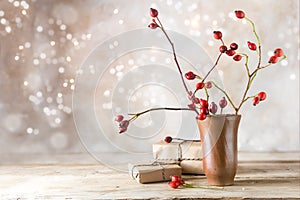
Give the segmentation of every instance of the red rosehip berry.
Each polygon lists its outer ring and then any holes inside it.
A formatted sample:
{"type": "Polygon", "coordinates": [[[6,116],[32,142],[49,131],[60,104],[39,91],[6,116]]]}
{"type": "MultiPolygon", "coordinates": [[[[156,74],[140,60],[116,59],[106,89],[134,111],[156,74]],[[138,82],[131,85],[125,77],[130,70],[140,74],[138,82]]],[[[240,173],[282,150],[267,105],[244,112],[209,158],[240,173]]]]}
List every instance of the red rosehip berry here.
{"type": "Polygon", "coordinates": [[[219,48],[219,50],[221,53],[225,53],[227,51],[227,47],[225,45],[221,45],[219,48]]]}
{"type": "Polygon", "coordinates": [[[127,131],[127,128],[123,127],[120,127],[119,130],[119,134],[123,133],[123,132],[127,131]]]}
{"type": "Polygon", "coordinates": [[[236,55],[232,58],[236,61],[240,61],[242,58],[242,56],[238,54],[236,55]]]}
{"type": "Polygon", "coordinates": [[[235,51],[231,49],[230,49],[226,51],[226,54],[229,56],[233,56],[235,53],[235,51]]]}
{"type": "Polygon", "coordinates": [[[220,40],[222,37],[222,32],[218,31],[214,31],[213,34],[214,38],[218,40],[220,40]]]}
{"type": "Polygon", "coordinates": [[[129,125],[129,121],[128,120],[124,120],[120,122],[119,125],[120,128],[126,128],[126,130],[129,125]]]}
{"type": "Polygon", "coordinates": [[[278,57],[284,56],[283,55],[284,53],[282,49],[280,48],[278,48],[274,50],[274,55],[278,57]]]}
{"type": "Polygon", "coordinates": [[[186,182],[185,181],[181,179],[180,182],[181,186],[182,185],[186,182]]]}
{"type": "Polygon", "coordinates": [[[245,13],[241,10],[236,10],[235,13],[236,17],[240,19],[243,19],[245,17],[245,13]]]}
{"type": "Polygon", "coordinates": [[[171,188],[175,189],[179,187],[178,183],[174,181],[172,181],[168,183],[171,188]]]}
{"type": "Polygon", "coordinates": [[[261,92],[259,93],[258,93],[257,97],[258,97],[260,101],[264,101],[265,100],[267,96],[265,92],[261,92]]]}
{"type": "Polygon", "coordinates": [[[175,181],[175,183],[177,186],[178,187],[182,185],[181,180],[177,180],[179,181],[175,181]]]}
{"type": "Polygon", "coordinates": [[[219,101],[219,105],[222,109],[226,107],[227,105],[227,101],[225,97],[221,97],[223,98],[219,101]]]}
{"type": "Polygon", "coordinates": [[[116,122],[120,122],[124,119],[123,115],[117,115],[115,119],[116,122]]]}
{"type": "Polygon", "coordinates": [[[200,99],[196,97],[194,98],[193,98],[192,102],[195,104],[199,104],[200,103],[200,99]]]}
{"type": "Polygon", "coordinates": [[[260,98],[257,96],[253,98],[253,106],[255,106],[260,102],[260,98]]]}
{"type": "Polygon", "coordinates": [[[212,83],[209,81],[205,83],[205,87],[208,89],[210,89],[212,87],[212,83]]]}
{"type": "Polygon", "coordinates": [[[209,109],[206,107],[201,107],[200,109],[200,113],[204,113],[202,114],[208,115],[209,113],[209,109]]]}
{"type": "Polygon", "coordinates": [[[207,101],[203,99],[200,99],[200,103],[201,107],[209,108],[208,107],[209,105],[207,101]]]}
{"type": "Polygon", "coordinates": [[[271,56],[268,62],[272,64],[274,64],[278,62],[278,58],[275,54],[274,56],[271,56]]]}
{"type": "Polygon", "coordinates": [[[152,22],[153,23],[151,23],[147,26],[152,29],[155,29],[159,27],[157,24],[152,22]]]}
{"type": "Polygon", "coordinates": [[[176,182],[180,180],[179,176],[175,175],[173,175],[172,177],[171,175],[171,180],[172,182],[176,182]]]}
{"type": "Polygon", "coordinates": [[[255,51],[257,48],[256,44],[249,41],[246,43],[248,44],[248,48],[251,50],[255,51]]]}
{"type": "Polygon", "coordinates": [[[238,48],[238,44],[235,43],[231,43],[230,45],[230,49],[235,50],[239,49],[238,48]]]}
{"type": "Polygon", "coordinates": [[[216,104],[213,102],[212,102],[209,107],[209,111],[214,114],[217,112],[218,108],[217,104],[216,104]]]}
{"type": "Polygon", "coordinates": [[[194,110],[196,109],[196,107],[194,103],[188,105],[189,109],[194,110]]]}
{"type": "Polygon", "coordinates": [[[191,100],[193,96],[193,92],[191,91],[189,91],[189,97],[188,95],[189,100],[191,100]]]}
{"type": "Polygon", "coordinates": [[[185,75],[186,79],[190,80],[194,80],[196,77],[196,75],[191,71],[187,72],[185,75]]]}
{"type": "Polygon", "coordinates": [[[200,113],[197,117],[198,120],[205,120],[207,116],[208,115],[203,114],[205,113],[200,113]]]}
{"type": "Polygon", "coordinates": [[[196,84],[196,89],[199,90],[203,88],[204,88],[205,84],[206,83],[200,82],[196,84]]]}
{"type": "Polygon", "coordinates": [[[173,138],[170,136],[166,136],[164,140],[166,143],[171,143],[173,138]]]}
{"type": "Polygon", "coordinates": [[[158,11],[156,9],[152,8],[150,8],[150,16],[153,17],[157,17],[158,15],[158,11]]]}

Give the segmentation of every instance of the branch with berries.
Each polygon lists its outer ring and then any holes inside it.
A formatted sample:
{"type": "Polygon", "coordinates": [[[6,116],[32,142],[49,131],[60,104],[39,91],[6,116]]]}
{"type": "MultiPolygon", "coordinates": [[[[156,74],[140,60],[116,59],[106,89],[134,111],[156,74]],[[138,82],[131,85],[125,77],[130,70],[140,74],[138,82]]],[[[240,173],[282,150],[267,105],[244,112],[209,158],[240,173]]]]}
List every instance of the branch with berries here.
{"type": "Polygon", "coordinates": [[[176,175],[172,176],[171,177],[171,181],[168,183],[171,188],[176,189],[181,187],[184,188],[197,188],[208,189],[212,189],[223,190],[224,188],[225,187],[215,186],[211,186],[199,185],[195,185],[186,183],[183,179],[176,175]]]}
{"type": "Polygon", "coordinates": [[[220,31],[213,31],[213,37],[221,42],[219,49],[219,54],[213,65],[207,73],[202,77],[191,71],[188,72],[183,75],[176,53],[174,44],[164,28],[164,27],[158,16],[158,12],[156,9],[150,8],[150,15],[152,18],[152,22],[147,26],[152,29],[160,29],[170,44],[172,49],[173,57],[175,63],[180,76],[180,78],[188,98],[191,103],[185,108],[171,108],[167,107],[161,108],[153,108],[134,114],[128,114],[132,117],[126,120],[125,121],[123,115],[118,115],[115,120],[119,123],[119,133],[122,133],[126,131],[130,123],[141,115],[153,111],[161,110],[178,111],[186,110],[195,112],[198,120],[205,120],[210,115],[215,115],[218,110],[218,105],[214,102],[209,103],[209,89],[213,87],[217,88],[224,95],[219,102],[220,114],[222,114],[224,108],[227,106],[228,102],[234,110],[236,115],[238,114],[243,104],[252,98],[254,106],[265,100],[267,96],[266,93],[262,91],[256,94],[248,96],[249,90],[257,74],[260,70],[265,69],[276,63],[280,62],[286,58],[286,56],[281,48],[276,48],[274,51],[274,55],[270,57],[268,63],[264,65],[261,64],[262,57],[261,42],[256,30],[254,22],[246,16],[242,10],[236,10],[235,14],[238,19],[245,19],[251,26],[252,30],[257,42],[247,41],[247,45],[250,51],[256,51],[257,55],[257,64],[252,71],[249,65],[249,56],[245,53],[237,51],[239,47],[237,43],[233,42],[228,46],[224,43],[222,32],[220,31]],[[244,57],[245,61],[244,64],[247,76],[247,83],[243,94],[239,104],[235,104],[227,92],[211,80],[207,80],[212,71],[216,68],[221,58],[225,54],[230,57],[232,57],[235,62],[240,62],[244,57]],[[194,91],[189,90],[185,80],[192,80],[199,79],[199,81],[196,85],[194,91]],[[206,99],[196,97],[197,91],[204,91],[206,99]]]}

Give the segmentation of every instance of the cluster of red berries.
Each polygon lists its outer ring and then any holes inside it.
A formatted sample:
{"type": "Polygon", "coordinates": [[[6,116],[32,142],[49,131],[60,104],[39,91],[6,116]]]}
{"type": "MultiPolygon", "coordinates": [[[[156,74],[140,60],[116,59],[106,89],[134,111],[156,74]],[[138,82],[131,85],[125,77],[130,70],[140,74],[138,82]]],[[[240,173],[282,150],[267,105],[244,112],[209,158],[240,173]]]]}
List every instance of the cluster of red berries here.
{"type": "MultiPolygon", "coordinates": [[[[152,19],[152,21],[148,26],[149,28],[154,29],[158,28],[160,26],[156,23],[155,19],[152,19]]],[[[150,8],[150,16],[154,18],[156,18],[158,15],[158,11],[156,9],[150,8]]]]}
{"type": "Polygon", "coordinates": [[[278,48],[274,50],[274,55],[270,57],[269,62],[269,63],[273,64],[277,63],[279,58],[283,56],[284,54],[283,50],[280,48],[278,48]]]}
{"type": "Polygon", "coordinates": [[[175,175],[171,177],[171,181],[168,183],[171,188],[175,189],[184,184],[184,180],[182,179],[178,176],[175,175]]]}
{"type": "MultiPolygon", "coordinates": [[[[242,55],[238,54],[236,54],[236,50],[238,49],[238,44],[234,42],[230,44],[229,48],[225,45],[222,39],[222,32],[220,31],[214,31],[213,34],[214,38],[218,40],[221,40],[223,44],[219,47],[219,51],[222,53],[226,53],[229,56],[233,56],[233,60],[238,61],[239,61],[242,59],[242,55]]],[[[245,17],[245,13],[243,11],[239,10],[235,11],[236,18],[242,19],[245,17]]],[[[252,42],[248,41],[247,44],[249,49],[253,51],[255,51],[257,48],[256,44],[252,42]]]]}
{"type": "MultiPolygon", "coordinates": [[[[189,99],[192,100],[193,103],[189,105],[189,107],[191,110],[195,110],[196,109],[196,105],[194,104],[199,104],[200,106],[200,112],[198,116],[197,115],[197,119],[202,120],[206,119],[207,115],[210,113],[214,114],[217,112],[218,108],[217,104],[213,102],[209,105],[209,104],[206,100],[202,99],[200,99],[194,96],[194,93],[190,92],[190,94],[189,99]]],[[[196,88],[195,92],[204,88],[209,89],[212,87],[212,83],[209,81],[205,83],[203,82],[199,82],[196,84],[196,88]]],[[[191,71],[185,73],[185,78],[188,80],[194,80],[195,78],[199,78],[199,76],[195,74],[191,71]]],[[[227,101],[225,97],[223,97],[219,102],[219,107],[220,105],[221,109],[225,108],[227,105],[227,101]]]]}
{"type": "Polygon", "coordinates": [[[235,51],[238,49],[238,44],[237,44],[234,42],[230,44],[230,48],[227,48],[226,44],[225,46],[222,40],[222,32],[220,31],[214,31],[213,34],[214,38],[218,40],[221,40],[223,44],[219,47],[219,51],[222,53],[226,53],[229,56],[235,56],[232,58],[236,61],[240,61],[242,58],[242,56],[238,54],[237,55],[235,51]]]}
{"type": "Polygon", "coordinates": [[[259,104],[260,101],[264,101],[266,98],[267,97],[265,92],[261,92],[257,94],[253,99],[253,104],[255,107],[258,103],[259,104]]]}
{"type": "MultiPolygon", "coordinates": [[[[234,61],[240,61],[246,54],[236,52],[240,46],[237,43],[233,42],[227,47],[222,39],[223,35],[221,31],[214,31],[213,36],[216,40],[220,40],[222,44],[219,48],[219,50],[221,53],[212,69],[209,71],[203,79],[191,71],[185,73],[185,78],[188,80],[200,79],[201,81],[197,83],[194,92],[190,91],[186,88],[188,92],[188,97],[191,101],[191,104],[188,105],[189,109],[195,111],[197,114],[197,119],[201,120],[205,120],[209,114],[216,114],[218,110],[218,106],[215,102],[208,103],[208,93],[207,89],[209,89],[214,85],[224,93],[227,98],[223,97],[219,102],[219,106],[221,109],[221,115],[223,110],[227,105],[227,99],[238,114],[238,112],[242,104],[251,97],[246,96],[249,89],[248,86],[245,91],[243,100],[238,107],[235,107],[226,92],[219,88],[214,82],[210,81],[205,82],[207,77],[217,64],[222,54],[225,54],[233,58],[234,61]],[[196,92],[201,89],[205,89],[207,100],[198,98],[195,95],[196,92]]],[[[250,74],[249,71],[247,64],[248,75],[249,81],[252,81],[255,76],[257,71],[263,68],[265,68],[280,61],[279,58],[285,59],[286,57],[282,49],[278,48],[274,50],[274,55],[269,58],[269,64],[265,66],[261,67],[259,62],[258,68],[254,72],[250,74]]],[[[176,60],[176,56],[173,45],[169,37],[163,27],[158,17],[159,12],[156,9],[150,8],[150,15],[152,18],[152,22],[147,26],[152,29],[160,28],[166,36],[173,48],[173,52],[176,60]]],[[[119,123],[119,133],[122,133],[126,131],[131,121],[135,119],[140,115],[150,111],[157,110],[159,109],[149,109],[149,110],[136,114],[128,120],[124,120],[124,118],[122,115],[118,115],[114,120],[119,123]]],[[[266,92],[260,92],[259,94],[253,97],[253,106],[257,105],[260,101],[264,101],[266,98],[266,92]]],[[[258,46],[253,42],[247,41],[248,48],[252,51],[256,51],[261,57],[261,52],[260,45],[258,46]]],[[[246,17],[245,13],[241,10],[236,10],[235,14],[238,19],[244,19],[250,22],[254,29],[254,25],[252,21],[246,17]]],[[[175,181],[171,181],[170,184],[171,187],[178,187],[178,183],[175,181]]],[[[172,137],[169,136],[165,138],[165,142],[169,143],[172,142],[172,137]]],[[[186,110],[186,108],[182,109],[168,108],[168,110],[186,110]]],[[[178,68],[181,73],[180,65],[176,63],[178,68]]],[[[258,45],[260,42],[258,36],[256,35],[258,40],[258,45]]],[[[185,87],[186,86],[183,78],[182,80],[185,87]]],[[[165,108],[159,108],[162,109],[167,109],[165,108]]],[[[255,34],[255,30],[253,30],[255,34]]]]}
{"type": "Polygon", "coordinates": [[[115,119],[116,122],[119,122],[119,132],[120,134],[126,131],[129,125],[129,120],[124,120],[124,119],[123,115],[117,115],[115,119]]]}

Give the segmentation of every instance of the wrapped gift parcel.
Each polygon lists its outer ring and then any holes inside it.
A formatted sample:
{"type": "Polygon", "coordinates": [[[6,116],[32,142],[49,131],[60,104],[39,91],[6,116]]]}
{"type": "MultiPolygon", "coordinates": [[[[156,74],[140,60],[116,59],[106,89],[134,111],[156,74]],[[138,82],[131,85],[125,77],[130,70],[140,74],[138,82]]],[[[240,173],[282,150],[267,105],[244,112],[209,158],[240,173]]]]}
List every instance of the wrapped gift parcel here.
{"type": "Polygon", "coordinates": [[[154,161],[156,162],[146,163],[133,163],[135,164],[130,163],[128,164],[129,174],[129,175],[139,183],[149,183],[154,182],[169,181],[173,175],[181,176],[182,172],[182,168],[178,165],[180,163],[178,162],[160,162],[154,161]]]}
{"type": "Polygon", "coordinates": [[[165,161],[179,161],[183,171],[183,173],[192,174],[203,174],[202,157],[202,145],[200,141],[180,140],[173,140],[172,142],[168,143],[164,142],[166,141],[161,141],[153,144],[153,155],[155,160],[164,162],[165,161]]]}
{"type": "Polygon", "coordinates": [[[166,141],[161,141],[153,144],[153,153],[154,159],[160,161],[160,160],[165,161],[169,160],[170,161],[192,160],[202,160],[202,145],[200,141],[180,140],[173,140],[172,142],[168,143],[164,142],[166,141]]]}
{"type": "Polygon", "coordinates": [[[182,160],[180,163],[181,168],[182,166],[182,173],[185,174],[189,174],[204,175],[203,168],[203,164],[202,160],[182,160]]]}

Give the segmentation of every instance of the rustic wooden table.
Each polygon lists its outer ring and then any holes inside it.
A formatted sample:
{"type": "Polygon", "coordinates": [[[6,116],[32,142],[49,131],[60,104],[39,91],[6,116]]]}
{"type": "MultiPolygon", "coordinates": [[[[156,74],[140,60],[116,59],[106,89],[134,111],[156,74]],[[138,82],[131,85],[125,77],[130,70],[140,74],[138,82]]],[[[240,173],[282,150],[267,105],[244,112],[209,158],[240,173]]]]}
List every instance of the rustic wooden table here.
{"type": "MultiPolygon", "coordinates": [[[[223,190],[194,188],[172,189],[165,183],[139,184],[132,180],[127,173],[118,172],[112,169],[100,164],[87,154],[50,155],[52,156],[42,155],[1,155],[0,170],[0,199],[91,199],[195,199],[276,199],[280,198],[287,199],[300,199],[300,155],[298,151],[293,153],[240,153],[238,172],[233,186],[227,186],[223,190]]],[[[186,182],[198,185],[206,185],[207,183],[204,176],[184,176],[186,182]]]]}

